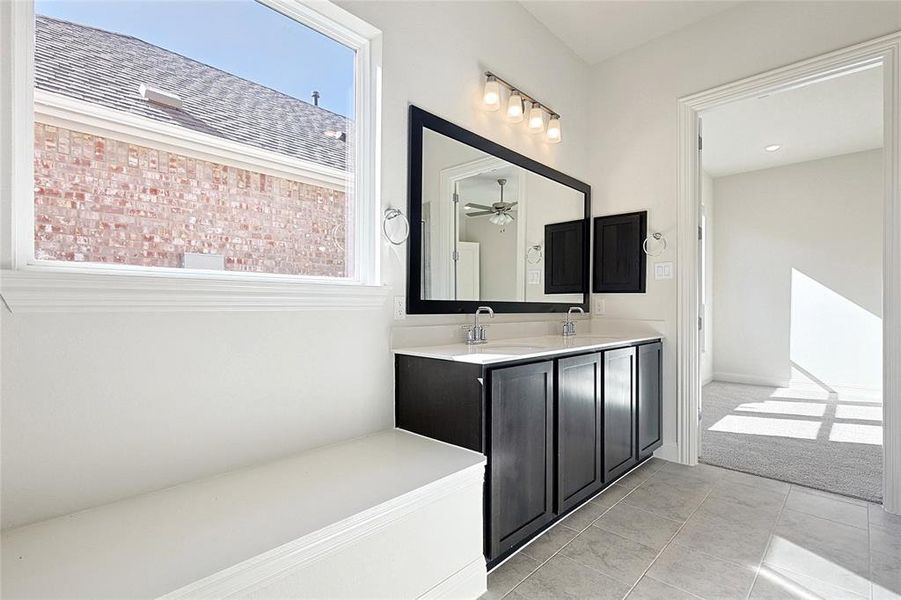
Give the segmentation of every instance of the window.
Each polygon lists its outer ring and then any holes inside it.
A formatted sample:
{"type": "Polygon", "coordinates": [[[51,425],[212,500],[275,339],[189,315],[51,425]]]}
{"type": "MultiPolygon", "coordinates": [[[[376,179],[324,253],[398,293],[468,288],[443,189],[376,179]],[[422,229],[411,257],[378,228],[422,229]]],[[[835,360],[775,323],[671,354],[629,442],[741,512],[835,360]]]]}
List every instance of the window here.
{"type": "Polygon", "coordinates": [[[220,0],[205,2],[38,0],[34,3],[33,94],[33,192],[28,208],[15,215],[20,224],[17,248],[21,265],[96,273],[217,276],[376,284],[375,110],[371,40],[378,33],[331,5],[312,8],[295,0],[220,0]]]}

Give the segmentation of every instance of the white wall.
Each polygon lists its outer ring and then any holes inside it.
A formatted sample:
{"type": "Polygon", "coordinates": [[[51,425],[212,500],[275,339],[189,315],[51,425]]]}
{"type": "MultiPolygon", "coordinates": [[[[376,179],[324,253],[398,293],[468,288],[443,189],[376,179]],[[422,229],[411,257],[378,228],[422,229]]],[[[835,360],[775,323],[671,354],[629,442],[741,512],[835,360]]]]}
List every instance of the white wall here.
{"type": "MultiPolygon", "coordinates": [[[[340,5],[384,31],[382,194],[384,204],[406,208],[407,162],[407,109],[411,103],[476,133],[584,181],[589,181],[588,148],[591,139],[588,127],[589,68],[516,2],[398,2],[340,1],[340,5]],[[543,137],[530,134],[523,123],[509,124],[501,112],[488,112],[481,108],[483,72],[489,69],[519,85],[555,108],[562,116],[564,142],[556,145],[544,143],[543,137]]],[[[405,253],[402,247],[390,249],[383,260],[391,266],[391,281],[398,295],[404,295],[405,253]]],[[[456,325],[472,319],[469,315],[447,316],[411,316],[392,324],[398,328],[445,323],[456,325]]],[[[492,323],[528,319],[547,319],[547,315],[497,315],[492,323]]],[[[459,328],[453,334],[459,339],[459,328]]]]}
{"type": "MultiPolygon", "coordinates": [[[[653,262],[675,259],[677,148],[677,98],[901,29],[901,2],[747,2],[682,30],[657,39],[598,64],[592,71],[590,170],[595,214],[606,214],[649,209],[649,230],[663,231],[671,245],[665,256],[649,260],[649,277],[646,295],[606,295],[607,318],[661,321],[665,332],[675,332],[677,303],[675,280],[653,281],[653,262]]],[[[675,337],[669,336],[664,355],[664,432],[667,445],[676,441],[675,337]]]]}
{"type": "MultiPolygon", "coordinates": [[[[392,358],[389,351],[390,300],[382,310],[353,313],[322,311],[315,313],[10,314],[2,311],[2,485],[3,526],[21,524],[284,455],[393,425],[392,358]]],[[[407,106],[410,102],[581,179],[587,176],[587,67],[516,3],[446,3],[354,2],[343,6],[384,31],[381,201],[386,206],[406,207],[407,106]],[[564,142],[554,147],[478,107],[483,71],[490,66],[554,106],[564,117],[564,142]]],[[[384,278],[400,295],[404,294],[404,248],[382,244],[384,278]]],[[[399,324],[458,323],[468,317],[433,316],[407,319],[399,324]]]]}
{"type": "Polygon", "coordinates": [[[882,244],[883,186],[882,151],[875,150],[729,176],[713,180],[716,198],[714,304],[715,378],[784,386],[795,368],[828,386],[850,386],[877,389],[881,387],[882,244]]]}

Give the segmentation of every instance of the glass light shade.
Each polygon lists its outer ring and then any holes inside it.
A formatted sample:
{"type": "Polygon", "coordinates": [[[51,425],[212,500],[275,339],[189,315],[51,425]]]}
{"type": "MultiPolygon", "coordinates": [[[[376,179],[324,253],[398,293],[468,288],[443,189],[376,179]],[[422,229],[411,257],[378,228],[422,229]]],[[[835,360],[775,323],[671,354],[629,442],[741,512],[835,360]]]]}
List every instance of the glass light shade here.
{"type": "Polygon", "coordinates": [[[543,111],[539,104],[533,103],[529,113],[528,128],[531,132],[536,133],[540,132],[544,130],[544,118],[543,111]]]}
{"type": "Polygon", "coordinates": [[[547,129],[546,134],[547,141],[550,143],[560,143],[562,139],[562,134],[560,121],[560,117],[555,115],[550,118],[547,129]]]}
{"type": "Polygon", "coordinates": [[[483,101],[484,107],[488,110],[494,111],[499,109],[501,96],[500,91],[500,85],[494,77],[488,77],[484,86],[483,101]]]}
{"type": "Polygon", "coordinates": [[[508,121],[515,123],[521,122],[524,117],[523,97],[517,91],[513,91],[508,101],[507,110],[507,117],[508,121]]]}
{"type": "Polygon", "coordinates": [[[507,225],[514,220],[511,216],[505,213],[498,213],[493,215],[489,218],[489,222],[496,225],[501,226],[507,225]]]}

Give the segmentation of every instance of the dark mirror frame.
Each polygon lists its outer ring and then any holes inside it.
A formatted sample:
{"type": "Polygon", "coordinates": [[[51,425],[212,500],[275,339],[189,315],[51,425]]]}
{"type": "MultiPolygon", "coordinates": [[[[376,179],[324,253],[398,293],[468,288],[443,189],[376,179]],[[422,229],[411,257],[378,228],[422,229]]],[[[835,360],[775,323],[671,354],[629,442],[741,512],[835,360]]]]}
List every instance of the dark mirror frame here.
{"type": "Polygon", "coordinates": [[[407,295],[406,306],[408,314],[447,314],[474,313],[479,306],[488,305],[497,313],[564,313],[572,306],[578,306],[589,313],[590,275],[590,249],[591,189],[589,185],[467,130],[415,106],[411,105],[409,109],[408,174],[408,215],[411,223],[407,254],[407,295]],[[583,193],[584,197],[582,280],[583,299],[581,303],[476,301],[434,300],[422,299],[421,263],[422,259],[422,195],[423,135],[426,128],[583,193]]]}

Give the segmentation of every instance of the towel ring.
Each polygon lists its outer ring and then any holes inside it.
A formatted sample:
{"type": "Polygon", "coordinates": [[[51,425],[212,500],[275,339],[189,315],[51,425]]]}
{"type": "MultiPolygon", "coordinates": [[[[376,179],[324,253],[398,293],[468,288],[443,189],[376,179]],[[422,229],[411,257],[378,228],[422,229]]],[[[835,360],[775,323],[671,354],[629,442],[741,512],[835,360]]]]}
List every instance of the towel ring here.
{"type": "Polygon", "coordinates": [[[643,243],[643,251],[649,256],[655,257],[660,255],[667,249],[667,243],[662,233],[656,232],[648,236],[643,243]],[[649,243],[651,239],[659,242],[658,247],[654,252],[649,251],[649,243]]]}
{"type": "Polygon", "coordinates": [[[401,245],[409,238],[410,230],[410,224],[408,218],[404,215],[402,211],[396,208],[387,208],[385,210],[382,225],[383,234],[390,243],[394,245],[401,245]],[[406,229],[401,240],[394,240],[389,234],[387,230],[387,222],[401,216],[406,229]]]}

